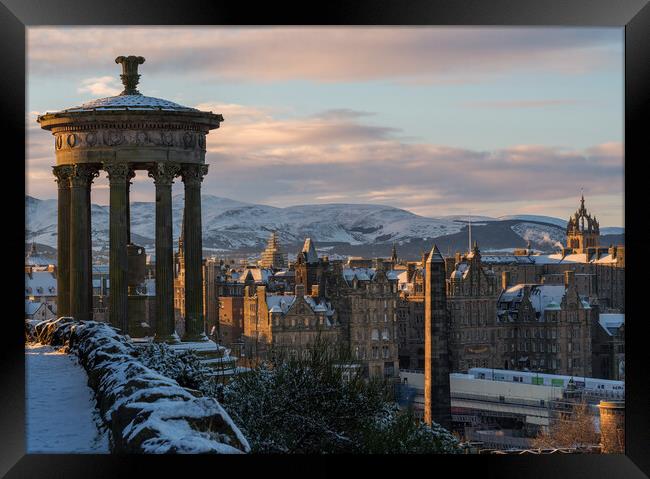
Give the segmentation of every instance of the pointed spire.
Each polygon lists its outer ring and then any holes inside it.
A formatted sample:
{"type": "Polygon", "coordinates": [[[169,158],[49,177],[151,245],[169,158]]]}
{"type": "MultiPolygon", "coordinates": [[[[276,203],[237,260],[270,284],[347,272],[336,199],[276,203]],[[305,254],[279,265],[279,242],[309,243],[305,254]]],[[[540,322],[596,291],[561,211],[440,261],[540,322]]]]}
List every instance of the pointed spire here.
{"type": "Polygon", "coordinates": [[[181,229],[179,237],[178,246],[179,254],[183,254],[184,244],[184,227],[185,223],[184,214],[184,210],[183,208],[181,227],[181,229]]]}
{"type": "Polygon", "coordinates": [[[437,246],[437,245],[434,244],[432,249],[427,258],[426,262],[429,263],[440,262],[444,262],[444,259],[441,254],[437,246]]]}
{"type": "Polygon", "coordinates": [[[393,242],[392,247],[391,259],[393,263],[397,263],[398,260],[396,248],[396,244],[397,243],[393,242]]]}
{"type": "Polygon", "coordinates": [[[468,250],[471,251],[472,247],[472,242],[471,223],[471,215],[469,215],[468,228],[469,239],[468,240],[468,250]]]}
{"type": "Polygon", "coordinates": [[[314,244],[309,236],[305,241],[302,251],[305,255],[306,263],[318,263],[318,256],[314,244]]]}

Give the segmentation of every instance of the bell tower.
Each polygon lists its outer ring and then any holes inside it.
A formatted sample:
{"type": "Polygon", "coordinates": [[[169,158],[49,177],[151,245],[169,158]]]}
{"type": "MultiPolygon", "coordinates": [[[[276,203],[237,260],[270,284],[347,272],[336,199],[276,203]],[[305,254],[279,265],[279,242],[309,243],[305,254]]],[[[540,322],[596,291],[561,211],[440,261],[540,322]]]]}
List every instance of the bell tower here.
{"type": "Polygon", "coordinates": [[[600,239],[599,224],[595,216],[592,218],[585,207],[585,202],[584,195],[582,195],[579,208],[569,220],[567,226],[567,248],[574,253],[581,254],[587,253],[587,248],[598,248],[600,239]]]}

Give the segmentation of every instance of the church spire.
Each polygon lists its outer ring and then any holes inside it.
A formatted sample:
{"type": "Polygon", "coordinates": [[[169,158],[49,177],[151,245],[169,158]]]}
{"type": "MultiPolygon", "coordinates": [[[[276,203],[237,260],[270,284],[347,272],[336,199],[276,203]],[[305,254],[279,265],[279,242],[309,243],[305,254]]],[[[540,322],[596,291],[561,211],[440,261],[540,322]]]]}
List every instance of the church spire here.
{"type": "Polygon", "coordinates": [[[396,245],[394,241],[392,245],[391,260],[394,266],[398,261],[397,253],[396,249],[396,245]]]}

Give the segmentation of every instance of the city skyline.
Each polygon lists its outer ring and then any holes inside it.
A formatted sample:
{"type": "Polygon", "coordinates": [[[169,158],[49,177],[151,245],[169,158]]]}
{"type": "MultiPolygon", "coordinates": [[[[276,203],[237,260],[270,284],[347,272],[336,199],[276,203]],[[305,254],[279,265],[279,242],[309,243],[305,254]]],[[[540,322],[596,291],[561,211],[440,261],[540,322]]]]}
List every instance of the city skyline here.
{"type": "MultiPolygon", "coordinates": [[[[388,204],[424,216],[538,214],[562,218],[574,210],[581,188],[604,226],[623,226],[623,29],[616,28],[207,28],[38,28],[28,28],[27,193],[40,198],[54,198],[52,136],[37,127],[35,114],[75,106],[91,99],[120,93],[119,69],[105,60],[130,52],[146,57],[139,88],[141,93],[224,114],[223,130],[207,136],[207,162],[212,166],[203,188],[205,194],[276,206],[321,203],[355,203],[388,204]],[[62,47],[63,56],[50,48],[53,41],[62,47]],[[156,42],[145,41],[156,33],[156,42]]],[[[132,201],[152,201],[154,189],[142,171],[134,178],[132,201]]],[[[104,175],[95,180],[92,202],[108,203],[108,182],[104,175]]],[[[181,193],[182,185],[176,182],[173,194],[181,193]]]]}

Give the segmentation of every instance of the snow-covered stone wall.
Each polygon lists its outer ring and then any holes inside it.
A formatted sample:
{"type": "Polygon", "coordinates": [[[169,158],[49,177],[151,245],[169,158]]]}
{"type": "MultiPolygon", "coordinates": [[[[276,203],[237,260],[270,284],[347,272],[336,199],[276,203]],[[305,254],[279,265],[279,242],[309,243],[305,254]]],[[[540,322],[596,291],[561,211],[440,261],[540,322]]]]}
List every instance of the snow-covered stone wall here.
{"type": "Polygon", "coordinates": [[[128,338],[106,323],[77,321],[71,318],[62,317],[58,319],[39,322],[26,320],[26,334],[29,339],[43,344],[67,346],[70,352],[76,354],[87,373],[89,386],[95,391],[98,408],[111,433],[111,451],[117,453],[243,453],[251,451],[248,442],[223,408],[214,398],[202,396],[200,392],[181,387],[177,382],[146,367],[137,359],[137,351],[128,338]]]}

